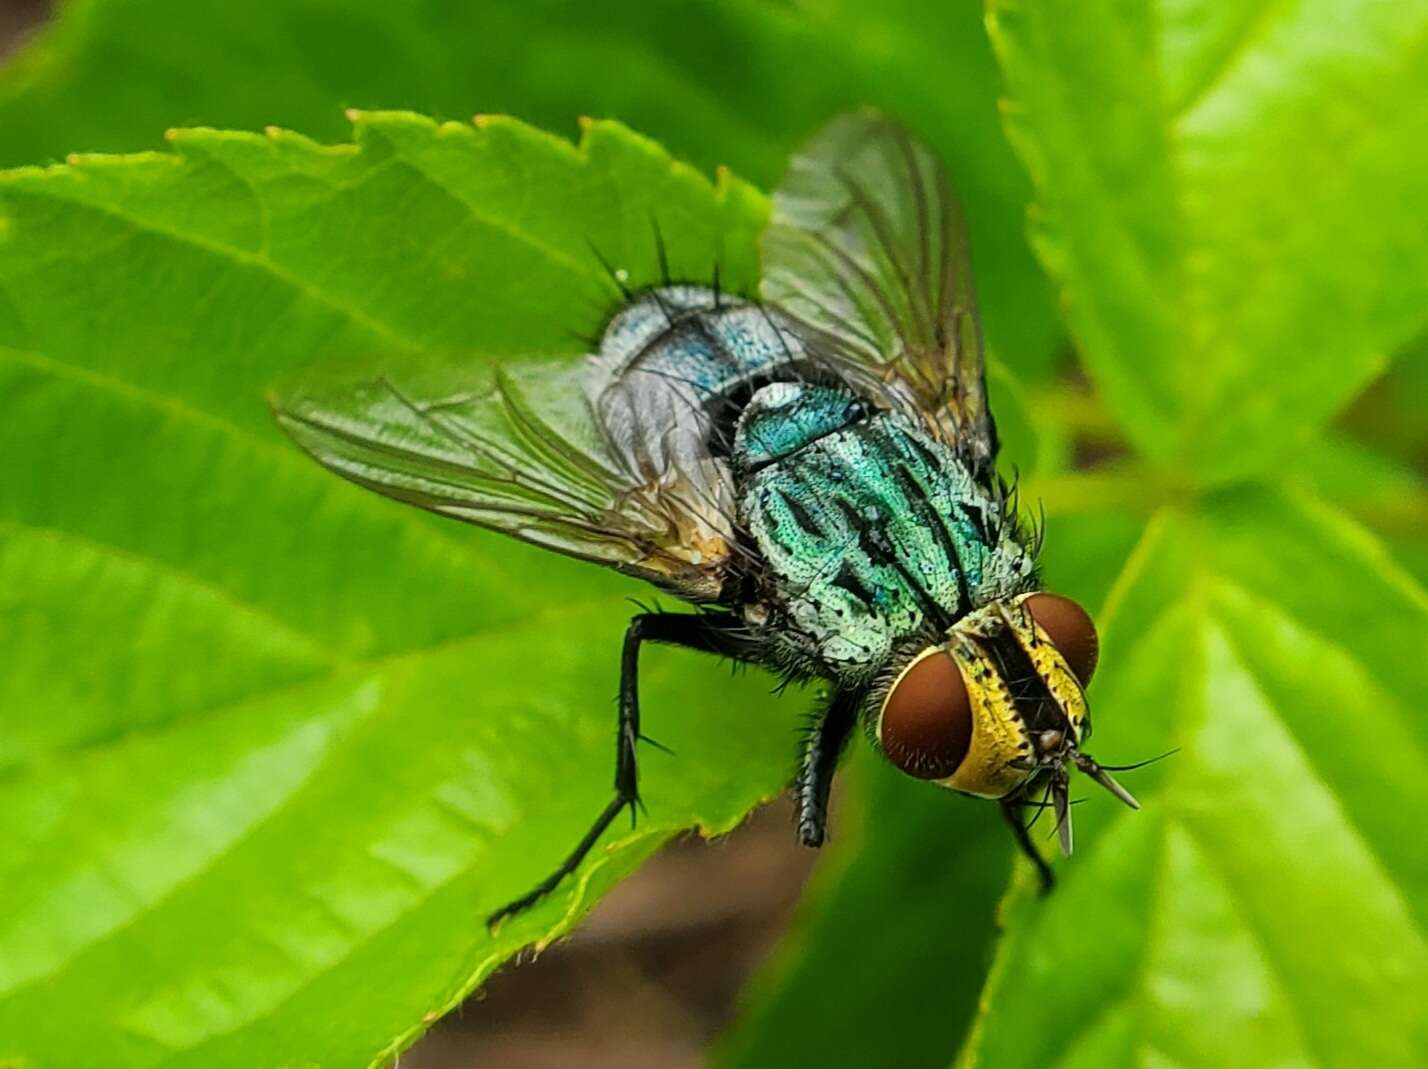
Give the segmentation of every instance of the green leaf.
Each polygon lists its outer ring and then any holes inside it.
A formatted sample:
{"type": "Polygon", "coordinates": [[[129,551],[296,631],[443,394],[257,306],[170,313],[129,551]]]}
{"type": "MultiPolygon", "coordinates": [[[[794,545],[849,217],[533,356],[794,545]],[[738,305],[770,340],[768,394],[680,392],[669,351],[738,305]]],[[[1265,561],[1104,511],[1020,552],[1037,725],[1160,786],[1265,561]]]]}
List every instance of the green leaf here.
{"type": "Polygon", "coordinates": [[[761,0],[501,0],[476,4],[439,0],[418,4],[359,4],[322,0],[260,0],[229,9],[174,0],[66,0],[55,25],[35,39],[0,76],[0,163],[10,165],[61,158],[70,151],[126,151],[157,144],[165,128],[179,124],[255,130],[273,123],[323,140],[345,136],[342,108],[402,108],[463,121],[474,112],[508,113],[551,130],[572,132],[577,115],[614,117],[662,141],[672,152],[708,170],[722,164],[767,187],[781,175],[788,154],[832,114],[872,102],[920,129],[951,162],[967,203],[984,311],[998,354],[1024,371],[1045,370],[1058,329],[1048,287],[1027,246],[1022,219],[1029,188],[1000,128],[996,105],[1000,82],[976,4],[909,0],[873,11],[844,0],[782,6],[761,0]]]}
{"type": "Polygon", "coordinates": [[[1399,551],[1405,546],[1428,541],[1428,477],[1342,434],[1328,434],[1307,445],[1285,469],[1286,479],[1307,489],[1354,516],[1399,551]]]}
{"type": "Polygon", "coordinates": [[[800,700],[770,701],[763,678],[730,681],[721,666],[678,651],[652,651],[642,674],[647,725],[678,757],[648,751],[643,762],[648,820],[613,830],[577,880],[490,939],[481,918],[550,871],[609,798],[619,642],[635,585],[378,498],[329,476],[280,438],[262,397],[271,380],[321,359],[434,350],[473,351],[472,360],[573,352],[619,298],[586,240],[644,284],[658,277],[649,219],[663,223],[675,267],[700,273],[719,256],[731,285],[752,288],[764,198],[733,179],[714,185],[616,124],[592,123],[578,148],[510,121],[440,126],[407,114],[360,117],[356,144],[324,148],[291,134],[178,133],[173,154],[77,158],[72,165],[0,175],[0,452],[6,459],[0,517],[0,813],[0,1063],[44,1067],[365,1065],[384,1061],[523,944],[553,938],[679,827],[724,831],[785,783],[800,700]]]}
{"type": "Polygon", "coordinates": [[[1428,680],[1428,597],[1363,532],[1311,497],[1249,489],[1209,500],[1196,511],[1165,511],[1153,522],[1114,598],[1105,637],[1105,677],[1091,693],[1098,729],[1093,750],[1103,762],[1127,762],[1179,747],[1172,757],[1125,777],[1145,808],[1130,813],[1096,790],[1077,812],[1078,855],[1061,867],[1061,885],[1049,898],[1036,899],[1027,871],[1006,907],[1007,933],[964,1064],[1012,1068],[1037,1065],[1422,1065],[1428,1054],[1428,839],[1417,833],[1416,816],[1428,802],[1428,680]]]}
{"type": "Polygon", "coordinates": [[[1091,370],[1129,435],[1143,451],[1201,483],[1262,471],[1303,441],[1371,378],[1428,317],[1428,11],[1421,3],[1378,4],[1362,0],[1320,0],[1299,4],[1155,3],[992,0],[991,26],[1009,86],[1008,126],[1036,187],[1032,237],[1044,263],[1059,282],[1069,324],[1091,370]]]}
{"type": "Polygon", "coordinates": [[[1400,353],[1386,375],[1373,384],[1348,407],[1339,423],[1339,427],[1388,457],[1428,472],[1428,422],[1422,418],[1421,398],[1428,395],[1428,335],[1420,335],[1400,353]]]}

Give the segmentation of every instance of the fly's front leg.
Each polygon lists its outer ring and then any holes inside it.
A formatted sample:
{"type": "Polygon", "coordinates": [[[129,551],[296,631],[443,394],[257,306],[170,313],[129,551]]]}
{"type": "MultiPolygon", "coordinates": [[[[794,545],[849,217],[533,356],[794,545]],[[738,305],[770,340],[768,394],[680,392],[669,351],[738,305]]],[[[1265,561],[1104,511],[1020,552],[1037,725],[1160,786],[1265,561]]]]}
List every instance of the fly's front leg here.
{"type": "Polygon", "coordinates": [[[828,801],[839,758],[856,722],[862,699],[861,691],[837,691],[828,706],[814,723],[805,740],[800,767],[794,785],[797,833],[800,842],[805,846],[816,848],[822,845],[826,837],[828,801]]]}
{"type": "Polygon", "coordinates": [[[1012,831],[1019,848],[1035,865],[1040,882],[1040,891],[1044,896],[1053,888],[1055,881],[1053,872],[1032,841],[1030,834],[1022,818],[1023,800],[1019,797],[1014,799],[1003,799],[999,804],[1003,815],[1012,831]]]}
{"type": "Polygon", "coordinates": [[[554,871],[531,890],[488,916],[487,925],[493,928],[507,917],[520,913],[545,897],[578,867],[611,823],[628,807],[633,819],[636,807],[640,806],[636,747],[641,738],[638,681],[639,650],[643,643],[653,641],[737,657],[741,654],[739,637],[745,630],[741,620],[729,614],[643,613],[631,619],[623,644],[618,706],[614,795],[576,846],[554,871]]]}
{"type": "Polygon", "coordinates": [[[658,743],[642,734],[638,688],[639,647],[646,642],[657,642],[740,659],[746,651],[740,639],[748,630],[739,618],[725,613],[688,614],[655,612],[642,614],[633,618],[627,630],[622,651],[615,781],[616,801],[630,808],[633,823],[636,807],[643,809],[638,789],[637,744],[642,740],[663,749],[658,743]]]}

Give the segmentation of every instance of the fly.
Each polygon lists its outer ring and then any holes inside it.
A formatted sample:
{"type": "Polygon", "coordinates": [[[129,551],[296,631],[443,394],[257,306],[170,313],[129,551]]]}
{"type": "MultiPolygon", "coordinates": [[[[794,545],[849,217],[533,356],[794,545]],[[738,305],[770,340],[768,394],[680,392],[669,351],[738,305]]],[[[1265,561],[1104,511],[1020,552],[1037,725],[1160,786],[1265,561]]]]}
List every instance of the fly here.
{"type": "Polygon", "coordinates": [[[825,679],[832,690],[804,744],[793,785],[799,840],[813,848],[825,840],[828,797],[839,757],[858,722],[889,761],[913,777],[996,802],[1048,888],[1052,872],[1029,839],[1025,811],[1053,807],[1064,852],[1072,852],[1068,771],[1076,768],[1134,808],[1136,801],[1080,748],[1091,730],[1085,693],[1099,653],[1095,626],[1080,605],[1042,589],[1035,564],[1036,535],[1019,520],[1014,496],[996,472],[997,438],[986,396],[983,353],[963,220],[947,173],[931,150],[878,114],[860,112],[834,120],[796,157],[775,196],[772,221],[762,238],[761,302],[732,298],[709,286],[666,284],[632,295],[606,326],[597,351],[577,365],[517,365],[478,389],[454,388],[450,375],[419,383],[383,377],[335,389],[299,390],[274,402],[277,420],[303,449],[337,474],[389,496],[640,577],[696,606],[694,613],[640,612],[627,626],[621,658],[615,792],[583,838],[545,880],[489,917],[492,925],[535,904],[573,873],[615,818],[640,804],[636,748],[642,737],[637,668],[643,643],[668,643],[764,666],[791,680],[825,679]]]}

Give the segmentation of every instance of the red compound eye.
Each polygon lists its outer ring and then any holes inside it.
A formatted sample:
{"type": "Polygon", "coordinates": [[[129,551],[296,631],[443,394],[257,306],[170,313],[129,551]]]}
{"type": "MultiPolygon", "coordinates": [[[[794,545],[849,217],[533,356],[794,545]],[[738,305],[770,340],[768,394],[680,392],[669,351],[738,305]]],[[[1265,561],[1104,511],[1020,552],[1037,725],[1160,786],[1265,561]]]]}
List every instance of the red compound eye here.
{"type": "Polygon", "coordinates": [[[1055,594],[1035,593],[1024,600],[1024,606],[1039,626],[1045,631],[1083,686],[1089,682],[1098,663],[1099,642],[1094,624],[1085,610],[1072,600],[1055,594]]]}
{"type": "Polygon", "coordinates": [[[898,677],[883,704],[878,733],[882,748],[891,762],[908,774],[923,779],[943,779],[954,773],[967,753],[972,733],[972,714],[969,697],[958,666],[944,650],[937,648],[922,654],[898,677]]]}

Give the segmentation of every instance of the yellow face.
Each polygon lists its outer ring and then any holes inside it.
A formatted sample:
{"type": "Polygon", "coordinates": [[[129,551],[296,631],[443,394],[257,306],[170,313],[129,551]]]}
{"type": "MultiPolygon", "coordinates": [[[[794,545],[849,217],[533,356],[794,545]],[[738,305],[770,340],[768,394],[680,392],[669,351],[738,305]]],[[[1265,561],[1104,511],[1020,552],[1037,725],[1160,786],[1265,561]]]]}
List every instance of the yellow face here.
{"type": "Polygon", "coordinates": [[[1027,759],[1041,750],[1038,738],[1048,732],[1062,731],[1065,737],[1054,741],[1079,745],[1087,708],[1083,688],[1052,640],[1023,607],[1024,598],[1010,604],[998,602],[958,623],[944,648],[957,663],[969,697],[973,729],[969,750],[956,772],[938,783],[979,797],[1000,798],[1021,787],[1036,769],[1027,759]],[[1064,727],[1053,719],[1036,725],[1028,724],[989,644],[999,636],[1014,642],[1026,656],[1066,722],[1064,727]]]}
{"type": "Polygon", "coordinates": [[[962,619],[949,630],[944,642],[924,649],[903,668],[882,699],[875,728],[884,753],[905,772],[956,790],[984,798],[1003,798],[1020,790],[1037,771],[1068,761],[1090,728],[1083,687],[1095,667],[1096,639],[1089,617],[1070,600],[1040,592],[992,603],[962,619]]]}

